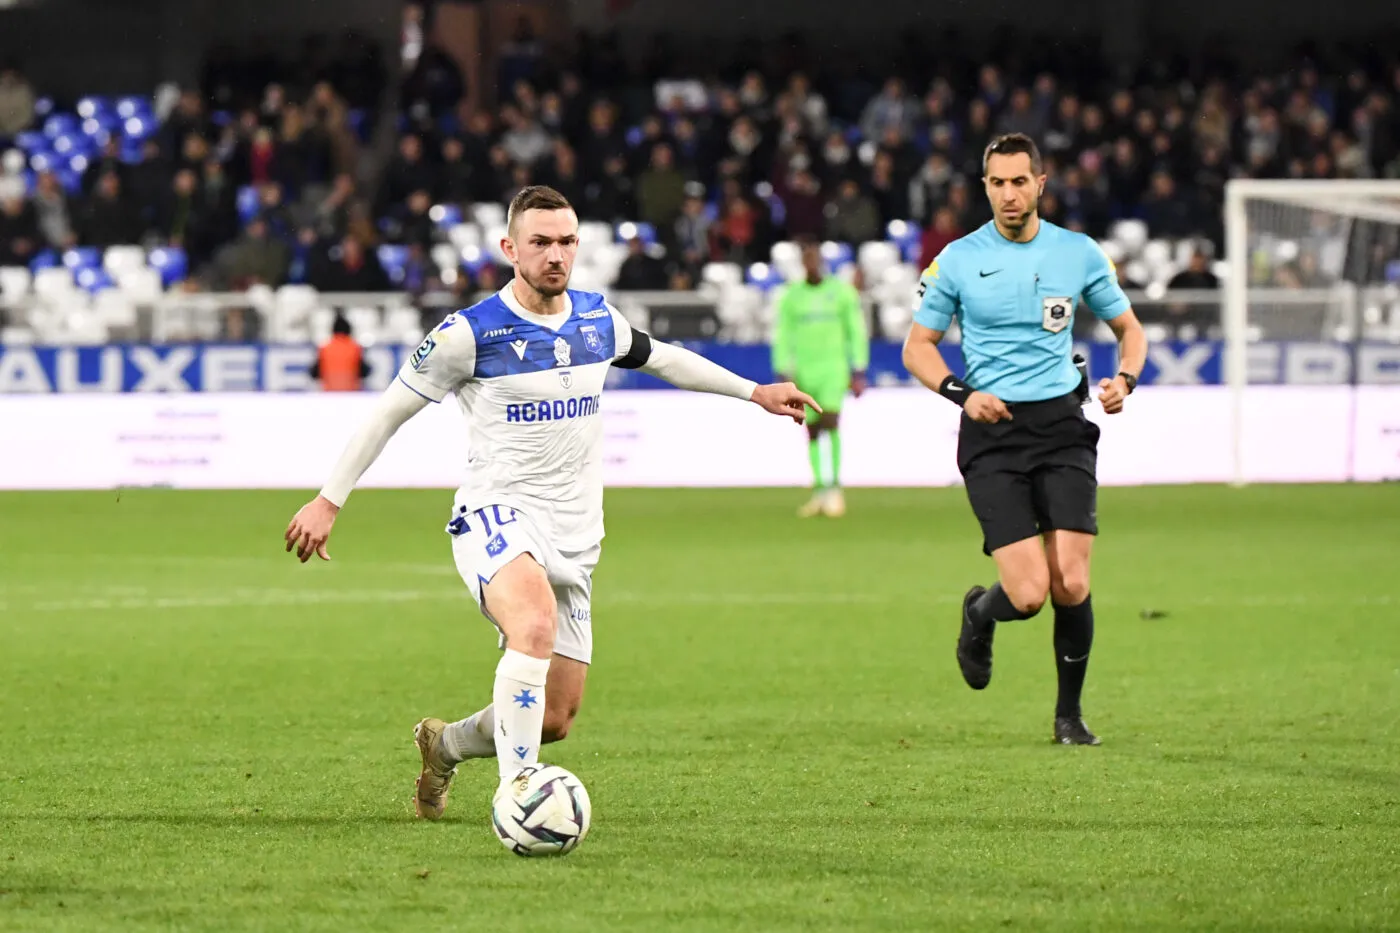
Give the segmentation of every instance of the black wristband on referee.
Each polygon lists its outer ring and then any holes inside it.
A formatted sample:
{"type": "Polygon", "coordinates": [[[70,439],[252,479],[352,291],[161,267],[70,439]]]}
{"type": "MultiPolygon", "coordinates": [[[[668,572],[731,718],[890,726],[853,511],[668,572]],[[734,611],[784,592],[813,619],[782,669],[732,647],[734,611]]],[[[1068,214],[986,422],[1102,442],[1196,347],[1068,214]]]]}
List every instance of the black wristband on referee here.
{"type": "Polygon", "coordinates": [[[938,393],[963,408],[973,390],[951,373],[943,380],[938,389],[938,393]]]}

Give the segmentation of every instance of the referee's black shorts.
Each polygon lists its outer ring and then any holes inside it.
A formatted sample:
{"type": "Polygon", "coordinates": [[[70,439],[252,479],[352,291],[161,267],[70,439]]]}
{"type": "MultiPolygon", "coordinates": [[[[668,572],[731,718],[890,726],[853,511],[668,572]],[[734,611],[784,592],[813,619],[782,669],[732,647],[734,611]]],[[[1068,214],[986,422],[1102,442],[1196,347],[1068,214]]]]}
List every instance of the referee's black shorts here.
{"type": "Polygon", "coordinates": [[[1085,417],[1078,395],[1071,393],[1045,401],[1007,404],[1013,419],[992,424],[976,422],[964,413],[960,424],[957,459],[971,505],[981,526],[987,555],[1008,544],[1055,529],[1096,533],[1096,468],[1099,427],[1085,417]]]}

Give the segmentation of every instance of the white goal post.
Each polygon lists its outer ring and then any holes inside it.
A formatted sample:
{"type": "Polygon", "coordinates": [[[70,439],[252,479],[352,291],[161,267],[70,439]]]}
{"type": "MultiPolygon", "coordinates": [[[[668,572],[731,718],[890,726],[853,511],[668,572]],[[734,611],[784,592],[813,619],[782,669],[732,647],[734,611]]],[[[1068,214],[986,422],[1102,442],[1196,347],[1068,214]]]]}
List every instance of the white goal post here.
{"type": "Polygon", "coordinates": [[[1378,323],[1366,297],[1396,286],[1387,282],[1387,267],[1400,258],[1400,180],[1309,180],[1233,179],[1226,184],[1224,214],[1225,249],[1228,274],[1224,285],[1222,374],[1230,392],[1233,479],[1236,486],[1245,483],[1245,393],[1250,381],[1250,344],[1260,339],[1306,339],[1352,343],[1369,338],[1378,323]],[[1308,326],[1317,328],[1316,336],[1307,339],[1303,333],[1308,326]]]}

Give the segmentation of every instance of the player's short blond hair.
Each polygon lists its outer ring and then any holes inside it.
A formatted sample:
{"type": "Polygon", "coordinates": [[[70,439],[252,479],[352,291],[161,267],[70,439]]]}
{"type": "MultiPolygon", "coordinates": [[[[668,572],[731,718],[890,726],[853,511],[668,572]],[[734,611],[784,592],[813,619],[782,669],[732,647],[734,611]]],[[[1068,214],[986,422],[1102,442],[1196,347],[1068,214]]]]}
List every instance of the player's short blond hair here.
{"type": "Polygon", "coordinates": [[[572,210],[573,206],[563,194],[554,188],[544,185],[534,185],[523,188],[512,199],[508,208],[507,225],[509,235],[514,236],[517,218],[527,210],[572,210]]]}

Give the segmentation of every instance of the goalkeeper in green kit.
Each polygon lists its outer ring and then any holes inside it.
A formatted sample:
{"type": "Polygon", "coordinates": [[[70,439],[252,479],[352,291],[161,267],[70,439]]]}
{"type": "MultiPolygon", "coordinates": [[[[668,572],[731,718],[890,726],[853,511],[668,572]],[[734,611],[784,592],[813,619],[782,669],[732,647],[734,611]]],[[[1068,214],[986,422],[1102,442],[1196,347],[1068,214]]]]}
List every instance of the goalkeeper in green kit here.
{"type": "Polygon", "coordinates": [[[813,480],[813,496],[797,513],[804,518],[822,514],[837,518],[846,512],[840,485],[841,441],[838,428],[841,405],[848,390],[858,397],[865,390],[869,353],[869,341],[859,294],[855,288],[834,276],[827,276],[818,242],[803,242],[802,257],[806,278],[786,285],[778,301],[772,348],[774,371],[799,384],[822,407],[822,415],[809,410],[806,423],[813,480]]]}

